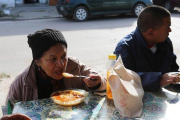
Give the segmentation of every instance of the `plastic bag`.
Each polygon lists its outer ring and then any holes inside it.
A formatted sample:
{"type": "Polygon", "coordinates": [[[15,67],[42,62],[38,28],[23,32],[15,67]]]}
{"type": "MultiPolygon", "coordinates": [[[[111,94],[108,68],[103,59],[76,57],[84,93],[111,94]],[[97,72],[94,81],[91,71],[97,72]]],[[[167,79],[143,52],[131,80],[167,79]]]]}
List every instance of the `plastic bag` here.
{"type": "Polygon", "coordinates": [[[113,70],[115,71],[110,75],[109,80],[109,82],[111,89],[113,97],[114,103],[116,107],[119,112],[119,114],[123,117],[131,118],[140,117],[142,112],[143,107],[143,103],[142,101],[144,93],[141,83],[141,80],[138,74],[132,71],[125,68],[123,64],[120,55],[115,66],[113,70]]]}

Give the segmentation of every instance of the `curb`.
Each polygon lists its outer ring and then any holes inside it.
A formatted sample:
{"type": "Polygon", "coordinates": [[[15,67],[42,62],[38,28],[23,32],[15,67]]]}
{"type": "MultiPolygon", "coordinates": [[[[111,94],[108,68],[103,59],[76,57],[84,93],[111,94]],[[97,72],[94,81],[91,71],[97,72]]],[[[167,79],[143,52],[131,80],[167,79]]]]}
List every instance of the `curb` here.
{"type": "Polygon", "coordinates": [[[0,18],[0,22],[3,21],[19,21],[32,20],[45,19],[49,19],[60,18],[64,18],[61,16],[57,17],[53,17],[41,18],[37,18],[23,19],[15,19],[11,17],[4,17],[0,18]]]}
{"type": "Polygon", "coordinates": [[[0,21],[11,20],[12,20],[12,17],[0,17],[0,21]]]}
{"type": "Polygon", "coordinates": [[[32,5],[28,7],[26,6],[11,8],[11,15],[8,16],[8,15],[0,17],[0,22],[3,21],[18,21],[29,20],[44,19],[62,18],[62,14],[61,16],[57,11],[55,6],[32,6],[32,5]],[[55,13],[56,12],[58,13],[55,13]],[[17,15],[19,16],[16,16],[17,15]]]}

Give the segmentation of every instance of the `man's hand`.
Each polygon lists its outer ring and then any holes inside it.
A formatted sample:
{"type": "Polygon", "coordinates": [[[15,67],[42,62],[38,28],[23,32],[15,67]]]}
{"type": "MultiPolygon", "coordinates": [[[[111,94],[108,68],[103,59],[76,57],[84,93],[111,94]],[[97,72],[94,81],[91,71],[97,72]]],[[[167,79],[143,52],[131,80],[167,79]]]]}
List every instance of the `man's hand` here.
{"type": "Polygon", "coordinates": [[[97,74],[89,74],[90,79],[84,78],[86,79],[83,79],[87,86],[89,87],[93,87],[97,85],[101,82],[101,77],[97,74]],[[98,79],[96,81],[90,80],[92,79],[98,79]]]}
{"type": "Polygon", "coordinates": [[[11,115],[7,115],[3,116],[0,120],[30,120],[32,119],[26,116],[27,115],[19,114],[13,114],[11,115]]]}
{"type": "Polygon", "coordinates": [[[163,75],[162,76],[160,82],[160,86],[162,87],[166,86],[170,84],[175,84],[180,81],[180,78],[178,74],[173,74],[167,73],[163,75]]]}

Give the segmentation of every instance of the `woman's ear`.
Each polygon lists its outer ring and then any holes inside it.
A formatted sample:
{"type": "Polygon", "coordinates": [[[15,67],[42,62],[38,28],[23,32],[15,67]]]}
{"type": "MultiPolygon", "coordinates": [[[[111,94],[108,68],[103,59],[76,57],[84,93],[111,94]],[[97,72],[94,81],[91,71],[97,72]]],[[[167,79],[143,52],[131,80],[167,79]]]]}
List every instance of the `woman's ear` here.
{"type": "Polygon", "coordinates": [[[40,60],[35,59],[35,62],[37,66],[40,66],[39,61],[40,60]]]}

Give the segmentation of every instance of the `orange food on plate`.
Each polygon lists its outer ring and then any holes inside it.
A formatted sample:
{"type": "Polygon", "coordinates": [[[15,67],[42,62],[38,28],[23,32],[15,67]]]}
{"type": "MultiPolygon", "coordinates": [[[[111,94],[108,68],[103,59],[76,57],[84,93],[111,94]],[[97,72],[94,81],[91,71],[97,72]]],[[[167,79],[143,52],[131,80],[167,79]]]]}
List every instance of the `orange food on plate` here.
{"type": "Polygon", "coordinates": [[[60,105],[69,106],[76,105],[82,102],[82,100],[83,102],[86,96],[86,92],[84,90],[80,92],[79,91],[71,90],[66,90],[64,91],[58,91],[54,93],[51,95],[51,99],[56,103],[60,105]]]}
{"type": "Polygon", "coordinates": [[[52,95],[53,98],[54,96],[54,99],[59,101],[64,102],[74,101],[84,97],[84,95],[78,92],[72,91],[61,91],[63,92],[58,92],[52,95]]]}

